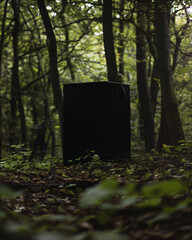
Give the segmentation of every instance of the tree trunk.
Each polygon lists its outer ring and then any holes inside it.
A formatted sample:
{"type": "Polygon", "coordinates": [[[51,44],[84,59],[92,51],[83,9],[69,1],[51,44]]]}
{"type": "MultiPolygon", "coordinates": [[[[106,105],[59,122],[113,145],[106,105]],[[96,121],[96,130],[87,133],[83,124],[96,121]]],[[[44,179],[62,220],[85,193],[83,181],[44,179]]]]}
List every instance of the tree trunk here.
{"type": "Polygon", "coordinates": [[[152,73],[151,82],[150,92],[151,98],[152,107],[153,117],[155,117],[156,107],[157,103],[157,99],[159,90],[159,84],[160,86],[159,79],[159,67],[158,60],[155,56],[154,60],[152,73]]]}
{"type": "Polygon", "coordinates": [[[104,46],[106,59],[107,65],[108,80],[113,82],[117,82],[119,81],[118,76],[116,58],[114,46],[113,34],[112,15],[112,0],[104,0],[103,3],[103,28],[104,46]]]}
{"type": "MultiPolygon", "coordinates": [[[[49,140],[51,136],[52,143],[51,154],[53,157],[55,154],[55,148],[54,146],[56,145],[55,140],[55,132],[53,123],[51,115],[50,106],[47,90],[46,85],[46,77],[43,71],[43,69],[41,63],[41,58],[40,58],[38,50],[36,50],[36,54],[38,63],[38,75],[43,77],[44,82],[40,81],[40,84],[43,91],[44,97],[44,105],[45,112],[44,117],[47,121],[47,123],[48,127],[45,130],[48,128],[50,132],[49,138],[49,140]]],[[[33,42],[36,49],[38,49],[36,42],[35,36],[34,35],[34,31],[28,27],[28,29],[31,33],[33,42]]],[[[35,110],[35,104],[32,100],[34,112],[34,119],[36,119],[36,121],[34,121],[34,127],[37,123],[38,124],[36,111],[35,110]]],[[[35,27],[38,29],[37,24],[35,17],[33,13],[30,9],[30,7],[28,7],[31,14],[32,15],[35,27]]],[[[41,38],[39,33],[38,36],[39,43],[41,43],[41,38]]],[[[31,65],[30,64],[31,71],[33,74],[33,69],[31,65]]],[[[27,26],[27,22],[25,19],[26,24],[27,26]]],[[[48,146],[48,145],[49,144],[45,145],[48,146]]],[[[47,142],[49,142],[48,140],[47,142]]]]}
{"type": "MultiPolygon", "coordinates": [[[[17,94],[16,83],[15,79],[19,77],[18,74],[18,57],[16,53],[17,49],[18,33],[18,28],[17,24],[16,24],[18,20],[15,19],[15,24],[13,32],[13,44],[14,56],[14,60],[12,72],[11,85],[11,95],[10,106],[11,116],[10,125],[11,123],[10,130],[10,145],[18,144],[16,142],[16,140],[15,131],[17,123],[16,121],[17,105],[17,94]]],[[[14,1],[12,1],[13,6],[14,5],[14,1]]],[[[15,16],[16,18],[16,15],[15,16]]]]}
{"type": "Polygon", "coordinates": [[[183,27],[183,28],[180,32],[176,31],[175,33],[176,37],[176,44],[175,49],[173,54],[172,69],[172,74],[173,74],[176,68],[178,59],[178,55],[179,51],[182,41],[183,40],[186,33],[190,25],[191,21],[189,16],[187,12],[186,6],[183,4],[182,4],[185,9],[186,14],[187,18],[187,22],[186,23],[183,27]]]}
{"type": "MultiPolygon", "coordinates": [[[[2,22],[1,32],[0,45],[0,81],[1,83],[2,69],[2,60],[3,52],[2,54],[4,44],[5,30],[5,25],[7,9],[8,1],[10,0],[6,0],[4,7],[4,12],[2,22]]],[[[2,156],[2,104],[1,95],[0,97],[0,160],[2,156]]]]}
{"type": "Polygon", "coordinates": [[[70,72],[71,78],[72,81],[75,82],[75,74],[74,70],[69,54],[69,31],[67,25],[65,28],[65,43],[66,41],[65,46],[65,51],[67,55],[66,59],[67,63],[67,67],[68,67],[70,72]]]}
{"type": "Polygon", "coordinates": [[[157,144],[158,147],[161,147],[163,143],[164,144],[168,145],[170,144],[170,140],[171,140],[169,132],[167,119],[165,113],[164,105],[166,105],[163,102],[163,98],[161,101],[161,115],[160,126],[158,139],[157,144]]]}
{"type": "Polygon", "coordinates": [[[118,52],[119,64],[119,69],[118,74],[119,82],[123,82],[124,76],[124,52],[125,48],[124,41],[124,22],[122,21],[124,8],[125,2],[125,0],[121,0],[120,3],[120,12],[122,13],[122,17],[119,20],[119,38],[118,36],[119,42],[118,52]]]}
{"type": "Polygon", "coordinates": [[[137,17],[136,38],[136,45],[137,51],[136,55],[137,59],[137,81],[139,96],[140,105],[141,109],[141,113],[143,121],[144,128],[145,144],[147,152],[155,147],[155,137],[154,124],[152,110],[151,99],[148,84],[147,72],[146,55],[146,38],[144,32],[146,20],[145,13],[145,3],[142,3],[138,1],[137,6],[137,17]]]}
{"type": "MultiPolygon", "coordinates": [[[[172,75],[170,57],[169,34],[169,25],[168,16],[169,12],[166,0],[155,0],[155,33],[156,45],[159,63],[160,79],[161,86],[162,104],[163,104],[162,108],[163,110],[161,114],[161,118],[166,118],[161,120],[161,124],[159,136],[162,136],[161,132],[167,130],[167,137],[168,141],[167,144],[174,145],[178,144],[178,141],[184,139],[184,135],[180,118],[178,110],[177,102],[175,93],[174,88],[172,75]]],[[[160,141],[160,137],[158,143],[161,146],[164,142],[160,141]]]]}
{"type": "MultiPolygon", "coordinates": [[[[150,54],[152,55],[153,59],[153,63],[152,72],[150,77],[151,81],[150,86],[150,90],[151,102],[152,106],[153,118],[155,118],[156,109],[157,103],[158,94],[160,87],[159,70],[159,66],[157,54],[157,50],[155,44],[154,38],[155,37],[151,38],[151,29],[150,14],[150,10],[152,6],[151,4],[155,5],[150,0],[147,13],[148,19],[148,25],[147,40],[150,54]]],[[[151,72],[151,68],[149,71],[151,72]]]]}
{"type": "Polygon", "coordinates": [[[75,78],[75,74],[73,64],[72,64],[69,52],[69,29],[67,25],[66,26],[65,14],[64,16],[65,10],[65,9],[67,2],[66,0],[62,0],[62,5],[61,18],[63,22],[63,25],[65,25],[64,30],[65,28],[65,51],[66,55],[67,67],[68,67],[70,72],[71,78],[71,79],[74,83],[76,79],[75,78]]]}
{"type": "Polygon", "coordinates": [[[48,41],[49,55],[49,61],[50,75],[50,79],[52,86],[54,98],[54,102],[59,115],[59,121],[60,127],[61,139],[62,141],[63,136],[62,132],[63,126],[63,120],[62,111],[63,113],[62,105],[63,107],[62,100],[62,94],[59,81],[59,76],[57,64],[57,45],[55,36],[50,19],[46,8],[44,0],[37,0],[37,1],[42,19],[44,24],[47,36],[48,41]]]}
{"type": "Polygon", "coordinates": [[[2,156],[2,106],[1,95],[0,97],[0,160],[2,156]]]}
{"type": "Polygon", "coordinates": [[[12,0],[11,2],[14,14],[14,22],[15,22],[13,30],[13,65],[12,74],[11,95],[11,118],[12,124],[11,129],[12,133],[11,140],[11,144],[15,144],[17,143],[15,137],[16,122],[17,106],[17,100],[18,102],[18,107],[20,116],[20,120],[21,138],[22,144],[26,144],[26,125],[25,116],[22,98],[21,93],[19,77],[19,59],[18,55],[19,51],[18,49],[19,39],[19,32],[20,24],[19,13],[20,1],[18,0],[12,0]]]}

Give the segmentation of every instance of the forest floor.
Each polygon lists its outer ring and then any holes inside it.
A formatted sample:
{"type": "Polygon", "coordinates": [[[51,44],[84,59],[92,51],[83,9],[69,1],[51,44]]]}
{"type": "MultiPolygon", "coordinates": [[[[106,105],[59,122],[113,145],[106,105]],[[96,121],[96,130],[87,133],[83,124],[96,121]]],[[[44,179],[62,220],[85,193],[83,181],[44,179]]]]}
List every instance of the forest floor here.
{"type": "Polygon", "coordinates": [[[191,191],[192,181],[192,157],[191,152],[173,151],[167,147],[163,153],[159,154],[155,153],[150,155],[140,154],[134,156],[126,162],[118,161],[101,161],[97,155],[93,155],[91,162],[79,163],[64,168],[61,161],[48,157],[45,161],[30,163],[17,155],[8,158],[0,163],[0,233],[1,239],[28,240],[117,240],[156,240],[161,239],[192,240],[192,195],[191,191]]]}

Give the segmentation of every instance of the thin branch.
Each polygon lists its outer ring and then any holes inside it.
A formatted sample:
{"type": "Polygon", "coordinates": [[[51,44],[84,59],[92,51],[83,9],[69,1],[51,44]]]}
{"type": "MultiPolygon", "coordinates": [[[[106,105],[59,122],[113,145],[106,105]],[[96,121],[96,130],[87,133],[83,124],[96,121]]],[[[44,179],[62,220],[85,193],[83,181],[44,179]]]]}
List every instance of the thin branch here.
{"type": "Polygon", "coordinates": [[[42,76],[40,76],[31,82],[27,84],[27,85],[22,88],[22,92],[27,90],[27,88],[28,88],[32,85],[44,78],[45,76],[49,75],[50,72],[49,71],[42,76]]]}
{"type": "Polygon", "coordinates": [[[188,53],[186,53],[181,49],[172,41],[170,41],[173,46],[178,49],[181,53],[182,54],[185,56],[190,57],[192,57],[192,52],[188,53]]]}
{"type": "Polygon", "coordinates": [[[18,59],[21,59],[27,55],[33,52],[35,52],[47,47],[47,45],[42,45],[44,46],[41,46],[37,48],[32,49],[27,52],[26,52],[18,57],[20,58],[18,59]]]}

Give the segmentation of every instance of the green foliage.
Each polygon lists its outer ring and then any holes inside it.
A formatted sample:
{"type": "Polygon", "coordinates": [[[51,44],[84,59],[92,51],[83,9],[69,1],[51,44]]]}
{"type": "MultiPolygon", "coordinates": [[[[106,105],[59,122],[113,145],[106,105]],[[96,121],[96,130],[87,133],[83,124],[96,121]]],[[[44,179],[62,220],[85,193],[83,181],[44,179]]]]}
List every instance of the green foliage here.
{"type": "Polygon", "coordinates": [[[2,185],[1,183],[0,188],[0,198],[1,200],[6,199],[13,199],[21,195],[22,192],[18,191],[14,191],[10,189],[10,188],[5,185],[2,185]]]}
{"type": "Polygon", "coordinates": [[[192,72],[192,67],[188,66],[186,67],[178,68],[177,71],[178,74],[183,74],[192,72]]]}
{"type": "Polygon", "coordinates": [[[19,172],[29,172],[36,169],[37,170],[43,170],[50,171],[52,167],[59,165],[62,163],[62,160],[61,160],[54,156],[48,155],[42,160],[36,159],[38,160],[34,159],[35,160],[31,161],[30,160],[31,151],[28,149],[23,146],[25,145],[13,145],[12,148],[12,154],[5,158],[1,159],[0,164],[0,168],[19,172]]]}
{"type": "MultiPolygon", "coordinates": [[[[80,200],[80,206],[84,208],[85,207],[98,207],[105,212],[101,214],[104,218],[104,214],[108,218],[103,221],[107,223],[111,220],[107,216],[112,215],[119,209],[125,209],[129,207],[129,206],[133,206],[137,208],[141,208],[161,206],[163,212],[167,213],[168,209],[170,209],[169,214],[177,211],[191,202],[191,198],[187,201],[182,201],[175,206],[169,206],[169,204],[165,207],[163,203],[164,198],[170,197],[174,197],[185,192],[186,190],[186,186],[180,180],[174,179],[173,180],[165,181],[154,183],[145,184],[140,187],[135,184],[131,183],[124,186],[118,186],[117,182],[113,180],[107,180],[96,186],[86,190],[83,194],[80,200]],[[115,200],[115,203],[112,202],[115,200]]],[[[98,222],[100,219],[98,216],[98,222]]]]}
{"type": "Polygon", "coordinates": [[[29,168],[29,165],[28,160],[31,153],[31,151],[25,148],[24,145],[12,145],[12,154],[7,157],[3,159],[1,159],[0,166],[2,168],[8,169],[11,170],[17,170],[25,168],[29,168]]]}
{"type": "Polygon", "coordinates": [[[106,180],[100,184],[85,191],[80,201],[80,206],[83,207],[95,206],[100,205],[106,200],[111,198],[116,192],[118,184],[117,183],[115,180],[106,180]]]}
{"type": "Polygon", "coordinates": [[[173,196],[177,194],[182,193],[185,189],[183,183],[178,180],[174,180],[176,179],[173,180],[165,181],[152,184],[149,184],[142,187],[142,193],[144,197],[149,198],[161,198],[165,196],[173,196]]]}
{"type": "Polygon", "coordinates": [[[152,184],[148,184],[142,187],[141,191],[144,201],[139,203],[139,205],[137,206],[144,207],[152,207],[160,205],[164,197],[173,196],[185,192],[186,189],[185,188],[184,184],[178,180],[171,180],[169,181],[165,181],[157,183],[152,184]]]}
{"type": "Polygon", "coordinates": [[[190,140],[183,140],[179,141],[177,146],[163,144],[162,148],[160,149],[156,149],[156,148],[152,150],[152,154],[148,154],[149,160],[153,161],[154,160],[154,156],[158,156],[158,157],[162,156],[164,157],[172,155],[175,155],[180,157],[190,155],[192,152],[192,141],[190,140]]]}

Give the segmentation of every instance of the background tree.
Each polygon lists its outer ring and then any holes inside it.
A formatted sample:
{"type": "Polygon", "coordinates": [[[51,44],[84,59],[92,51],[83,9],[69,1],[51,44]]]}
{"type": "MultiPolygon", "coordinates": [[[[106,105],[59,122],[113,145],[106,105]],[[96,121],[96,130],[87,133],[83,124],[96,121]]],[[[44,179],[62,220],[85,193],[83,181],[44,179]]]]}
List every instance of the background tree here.
{"type": "Polygon", "coordinates": [[[50,79],[52,86],[54,98],[54,102],[59,115],[59,120],[61,131],[61,138],[63,137],[62,134],[62,129],[63,119],[62,112],[63,114],[62,106],[63,108],[62,99],[62,95],[59,80],[59,76],[57,62],[57,45],[55,36],[49,16],[45,5],[44,0],[37,0],[37,1],[40,11],[42,18],[46,31],[48,41],[49,53],[49,59],[50,75],[50,79]]]}
{"type": "MultiPolygon", "coordinates": [[[[1,79],[2,75],[2,64],[3,50],[5,34],[5,25],[7,10],[8,0],[6,0],[4,5],[3,14],[1,30],[0,47],[0,84],[2,83],[1,79]]],[[[2,155],[2,96],[0,93],[0,159],[2,155]]]]}
{"type": "MultiPolygon", "coordinates": [[[[41,54],[39,53],[37,41],[36,41],[38,38],[38,43],[42,44],[41,34],[39,33],[36,19],[34,14],[32,10],[31,9],[30,5],[28,5],[28,9],[33,19],[34,24],[35,28],[37,31],[37,37],[34,33],[34,31],[31,27],[27,22],[24,15],[22,15],[23,18],[26,25],[27,30],[31,33],[31,36],[32,42],[36,50],[37,66],[38,72],[37,70],[37,75],[39,78],[42,77],[39,82],[40,82],[39,86],[42,90],[43,95],[43,100],[44,106],[42,107],[41,105],[41,112],[45,113],[44,114],[44,118],[42,122],[41,120],[42,116],[39,116],[39,114],[37,110],[37,99],[32,96],[36,93],[37,86],[35,86],[35,91],[33,92],[31,88],[30,90],[29,88],[28,93],[31,97],[32,107],[32,114],[34,125],[33,130],[34,128],[34,135],[36,135],[36,140],[33,139],[33,143],[30,144],[34,146],[33,147],[31,158],[33,158],[39,146],[40,151],[44,152],[45,154],[45,150],[49,143],[50,139],[51,139],[52,148],[51,149],[51,154],[55,156],[55,147],[56,143],[55,134],[55,128],[54,128],[50,107],[51,109],[48,90],[48,86],[49,84],[47,80],[46,75],[43,68],[41,58],[41,54]],[[38,136],[41,136],[41,141],[38,140],[38,136]],[[46,141],[46,134],[48,135],[46,141]]],[[[32,73],[33,77],[36,75],[33,67],[31,61],[30,64],[30,69],[32,73]]]]}
{"type": "Polygon", "coordinates": [[[161,119],[159,135],[158,144],[160,146],[164,143],[172,145],[178,144],[178,141],[184,139],[184,135],[180,118],[178,110],[178,107],[175,93],[174,88],[172,75],[170,58],[169,33],[169,21],[168,17],[169,11],[169,7],[167,1],[163,1],[155,0],[155,29],[156,45],[158,56],[160,76],[161,90],[162,98],[161,119]]]}
{"type": "Polygon", "coordinates": [[[124,80],[124,60],[125,44],[124,27],[125,24],[124,19],[124,14],[125,0],[121,0],[120,3],[119,16],[120,14],[119,23],[119,32],[118,41],[119,39],[118,46],[118,60],[119,64],[118,69],[118,74],[119,82],[123,82],[124,80]]]}
{"type": "MultiPolygon", "coordinates": [[[[187,6],[181,1],[180,2],[186,17],[186,21],[178,30],[176,26],[175,27],[176,23],[176,12],[178,11],[173,12],[173,13],[171,17],[171,23],[173,27],[175,37],[175,41],[173,54],[172,69],[172,74],[173,74],[175,70],[178,63],[178,56],[182,42],[183,39],[186,34],[192,20],[190,18],[189,14],[187,10],[187,6]]],[[[173,45],[173,42],[172,43],[173,45]]]]}
{"type": "Polygon", "coordinates": [[[104,0],[103,3],[103,32],[104,44],[106,59],[107,64],[108,80],[113,82],[117,82],[119,81],[117,69],[116,57],[115,53],[113,35],[113,26],[112,21],[113,23],[112,16],[112,0],[104,0]]]}
{"type": "Polygon", "coordinates": [[[25,115],[22,98],[21,91],[19,75],[19,42],[20,22],[20,16],[19,12],[20,6],[20,1],[18,0],[12,0],[11,2],[14,14],[14,18],[13,39],[13,68],[12,73],[11,94],[11,134],[10,143],[13,144],[19,143],[16,140],[15,132],[17,116],[17,101],[18,103],[18,107],[20,116],[21,142],[26,145],[26,126],[25,115]]]}
{"type": "Polygon", "coordinates": [[[137,73],[137,81],[139,96],[139,101],[141,109],[141,116],[143,121],[144,127],[144,133],[146,150],[148,151],[154,148],[155,146],[155,135],[154,126],[153,115],[152,111],[151,98],[148,85],[147,67],[146,46],[146,37],[144,31],[146,27],[146,6],[147,6],[146,2],[137,1],[137,17],[136,38],[136,45],[137,73]]]}
{"type": "Polygon", "coordinates": [[[67,66],[69,69],[71,75],[71,79],[74,83],[75,81],[75,76],[74,67],[71,60],[69,49],[70,34],[65,18],[65,12],[67,1],[63,0],[62,1],[62,10],[60,14],[60,16],[62,20],[63,26],[64,24],[65,38],[65,50],[67,66]]]}

